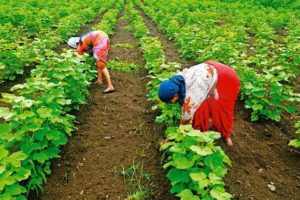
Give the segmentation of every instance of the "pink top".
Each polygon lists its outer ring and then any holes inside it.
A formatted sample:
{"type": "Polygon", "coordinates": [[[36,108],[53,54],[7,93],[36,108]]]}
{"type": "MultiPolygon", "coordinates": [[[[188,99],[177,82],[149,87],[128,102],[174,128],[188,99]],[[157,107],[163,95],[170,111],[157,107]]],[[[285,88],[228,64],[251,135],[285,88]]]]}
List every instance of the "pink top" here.
{"type": "Polygon", "coordinates": [[[102,54],[101,53],[101,51],[106,48],[106,47],[109,42],[109,38],[105,32],[101,31],[93,31],[88,33],[82,37],[82,44],[77,46],[77,51],[79,55],[82,55],[84,51],[88,51],[93,50],[93,54],[96,55],[102,54]]]}

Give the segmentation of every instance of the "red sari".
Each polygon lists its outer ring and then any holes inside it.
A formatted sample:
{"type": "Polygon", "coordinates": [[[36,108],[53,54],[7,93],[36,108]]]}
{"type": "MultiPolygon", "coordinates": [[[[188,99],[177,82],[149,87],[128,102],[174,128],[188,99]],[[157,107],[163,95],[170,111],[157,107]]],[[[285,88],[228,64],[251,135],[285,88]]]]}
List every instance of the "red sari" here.
{"type": "Polygon", "coordinates": [[[215,66],[218,72],[218,80],[216,85],[216,89],[218,93],[218,99],[216,99],[214,95],[210,95],[210,97],[204,101],[202,103],[195,113],[193,121],[193,127],[198,130],[204,131],[208,131],[212,127],[216,131],[220,132],[224,138],[227,138],[232,130],[234,122],[234,112],[235,102],[239,92],[240,84],[239,78],[234,70],[228,66],[218,62],[212,61],[208,61],[205,63],[215,66]]]}

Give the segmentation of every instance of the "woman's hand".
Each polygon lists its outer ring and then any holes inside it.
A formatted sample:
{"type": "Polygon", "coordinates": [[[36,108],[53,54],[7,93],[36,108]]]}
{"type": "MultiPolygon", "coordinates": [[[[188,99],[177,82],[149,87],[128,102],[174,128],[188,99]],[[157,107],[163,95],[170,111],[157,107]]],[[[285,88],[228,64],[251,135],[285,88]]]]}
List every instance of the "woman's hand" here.
{"type": "Polygon", "coordinates": [[[167,138],[165,139],[161,142],[160,141],[160,146],[161,146],[170,141],[171,140],[167,138]]]}
{"type": "Polygon", "coordinates": [[[182,118],[180,122],[181,126],[182,125],[192,124],[193,120],[192,119],[188,119],[188,120],[182,118]]]}
{"type": "Polygon", "coordinates": [[[233,146],[233,143],[231,138],[229,137],[227,137],[226,140],[226,144],[229,146],[233,146]]]}

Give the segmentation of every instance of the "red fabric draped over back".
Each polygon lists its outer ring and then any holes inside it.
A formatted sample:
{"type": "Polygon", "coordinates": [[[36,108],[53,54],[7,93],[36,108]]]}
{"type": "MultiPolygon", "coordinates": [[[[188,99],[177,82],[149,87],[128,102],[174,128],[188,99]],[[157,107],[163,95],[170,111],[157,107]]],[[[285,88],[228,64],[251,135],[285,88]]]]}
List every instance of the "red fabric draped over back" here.
{"type": "Polygon", "coordinates": [[[235,103],[239,90],[240,86],[240,82],[238,77],[236,73],[233,69],[228,66],[218,62],[212,61],[208,61],[205,63],[215,66],[218,72],[218,81],[216,85],[216,89],[218,93],[218,99],[215,99],[214,94],[211,94],[209,98],[203,102],[194,115],[193,128],[203,131],[208,131],[212,127],[216,131],[220,132],[224,138],[227,138],[232,130],[234,122],[234,111],[235,103]]]}

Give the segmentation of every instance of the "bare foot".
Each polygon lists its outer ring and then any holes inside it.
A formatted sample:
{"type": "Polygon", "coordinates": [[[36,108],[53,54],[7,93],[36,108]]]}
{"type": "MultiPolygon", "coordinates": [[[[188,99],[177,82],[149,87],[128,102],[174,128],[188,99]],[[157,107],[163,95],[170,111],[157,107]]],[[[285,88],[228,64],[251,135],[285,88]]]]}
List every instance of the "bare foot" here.
{"type": "Polygon", "coordinates": [[[228,146],[233,146],[233,143],[231,138],[229,136],[227,139],[226,137],[226,142],[228,146]]]}
{"type": "Polygon", "coordinates": [[[102,85],[103,81],[102,83],[102,80],[97,80],[93,83],[99,84],[97,85],[102,85]]]}
{"type": "Polygon", "coordinates": [[[112,87],[107,87],[109,88],[105,89],[103,93],[108,93],[115,92],[115,89],[112,87]]]}

